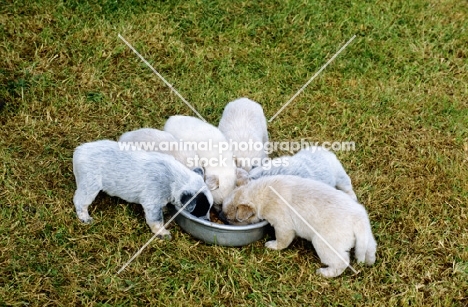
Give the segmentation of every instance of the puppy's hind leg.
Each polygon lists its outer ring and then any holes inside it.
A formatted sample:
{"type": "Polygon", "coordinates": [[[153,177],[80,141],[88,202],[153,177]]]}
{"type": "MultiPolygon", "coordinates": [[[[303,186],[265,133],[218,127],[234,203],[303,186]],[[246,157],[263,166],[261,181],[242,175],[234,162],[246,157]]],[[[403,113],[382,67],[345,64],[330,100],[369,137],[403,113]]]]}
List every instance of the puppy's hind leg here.
{"type": "Polygon", "coordinates": [[[334,248],[334,250],[330,249],[324,242],[317,238],[316,240],[313,240],[313,244],[318,255],[322,263],[329,267],[319,269],[315,272],[329,278],[334,277],[341,275],[348,266],[350,261],[349,252],[346,251],[340,248],[334,248]]]}
{"type": "Polygon", "coordinates": [[[100,180],[100,175],[93,172],[87,164],[81,164],[75,161],[75,157],[74,156],[73,164],[73,168],[76,181],[77,188],[74,195],[73,200],[78,217],[82,222],[87,224],[91,223],[93,219],[90,216],[88,210],[89,205],[92,203],[98,194],[102,189],[102,184],[100,180]]]}
{"type": "Polygon", "coordinates": [[[354,222],[354,235],[356,240],[355,245],[355,257],[358,263],[365,263],[369,266],[374,264],[375,260],[376,246],[377,245],[372,233],[369,222],[367,218],[362,218],[354,222]]]}
{"type": "Polygon", "coordinates": [[[171,236],[170,232],[164,227],[163,212],[163,206],[152,204],[150,205],[146,204],[142,204],[145,214],[145,218],[148,225],[153,233],[157,235],[161,239],[170,240],[171,236]]]}
{"type": "Polygon", "coordinates": [[[376,252],[377,244],[372,234],[371,235],[368,245],[366,253],[365,261],[366,265],[370,266],[374,264],[376,259],[376,252]]]}
{"type": "Polygon", "coordinates": [[[346,174],[347,173],[343,169],[339,171],[337,176],[336,177],[336,183],[335,187],[349,195],[353,200],[357,201],[357,197],[353,189],[350,177],[346,174]]]}
{"type": "Polygon", "coordinates": [[[89,205],[94,201],[100,190],[97,186],[96,188],[92,190],[81,187],[79,186],[75,192],[73,200],[78,217],[82,222],[87,224],[91,223],[93,219],[89,214],[88,209],[89,205]]]}

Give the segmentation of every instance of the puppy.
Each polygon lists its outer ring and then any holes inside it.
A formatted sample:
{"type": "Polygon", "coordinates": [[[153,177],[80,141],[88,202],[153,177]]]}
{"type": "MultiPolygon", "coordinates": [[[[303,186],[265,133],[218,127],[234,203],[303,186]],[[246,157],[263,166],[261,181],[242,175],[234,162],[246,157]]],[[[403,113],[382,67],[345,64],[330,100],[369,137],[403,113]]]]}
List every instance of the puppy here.
{"type": "Polygon", "coordinates": [[[276,240],[266,242],[265,247],[277,250],[286,248],[296,236],[310,240],[322,262],[329,267],[317,269],[317,273],[327,277],[339,276],[347,267],[349,262],[349,250],[354,247],[356,260],[371,265],[375,262],[376,243],[372,233],[369,220],[365,209],[343,192],[335,189],[321,182],[295,176],[279,175],[263,177],[252,181],[234,190],[223,202],[222,215],[229,223],[236,225],[244,225],[258,222],[264,218],[275,228],[276,240]],[[281,197],[274,192],[275,190],[281,197]],[[332,248],[328,247],[327,242],[332,248]]]}
{"type": "Polygon", "coordinates": [[[172,203],[179,209],[185,205],[190,199],[194,198],[184,209],[197,216],[209,218],[209,210],[213,203],[213,199],[203,180],[203,171],[199,168],[191,171],[171,156],[155,152],[135,151],[129,151],[121,150],[118,143],[110,140],[101,140],[80,145],[75,150],[73,156],[73,171],[75,176],[77,188],[73,199],[78,217],[83,223],[90,223],[92,219],[87,211],[89,206],[101,190],[112,196],[117,196],[128,202],[138,203],[142,205],[145,213],[146,221],[153,233],[159,233],[158,237],[170,239],[170,232],[164,228],[162,208],[168,203],[172,203]]]}
{"type": "Polygon", "coordinates": [[[183,148],[183,143],[177,141],[172,134],[168,133],[168,132],[150,128],[144,128],[127,132],[121,135],[118,141],[120,143],[125,143],[134,146],[136,150],[154,151],[171,155],[178,161],[187,166],[190,159],[194,159],[196,155],[195,151],[183,148]]]}
{"type": "Polygon", "coordinates": [[[240,98],[227,104],[224,109],[223,114],[218,126],[219,130],[223,133],[231,144],[237,167],[242,168],[249,172],[252,167],[260,166],[267,156],[264,146],[268,141],[267,123],[261,105],[247,98],[240,98]]]}
{"type": "Polygon", "coordinates": [[[189,116],[171,116],[167,121],[164,127],[164,131],[171,133],[175,138],[194,146],[197,155],[198,163],[204,167],[205,171],[205,181],[213,196],[215,206],[218,205],[219,211],[223,200],[235,187],[236,181],[236,167],[234,164],[232,151],[229,150],[227,141],[224,135],[215,127],[208,123],[206,123],[197,118],[189,116]]]}
{"type": "Polygon", "coordinates": [[[357,201],[357,197],[353,189],[350,178],[337,158],[335,154],[322,147],[316,146],[312,146],[307,148],[303,149],[292,156],[284,156],[273,159],[269,165],[265,165],[252,169],[249,174],[249,179],[257,179],[263,176],[280,175],[293,175],[320,181],[345,192],[352,198],[357,201]]]}

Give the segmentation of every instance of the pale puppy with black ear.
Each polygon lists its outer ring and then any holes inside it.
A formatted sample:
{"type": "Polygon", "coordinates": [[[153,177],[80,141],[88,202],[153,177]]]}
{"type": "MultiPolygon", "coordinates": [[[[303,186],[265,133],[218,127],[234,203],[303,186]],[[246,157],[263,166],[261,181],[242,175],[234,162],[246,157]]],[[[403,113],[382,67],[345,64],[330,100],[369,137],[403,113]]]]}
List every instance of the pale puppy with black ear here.
{"type": "Polygon", "coordinates": [[[268,142],[267,122],[262,108],[260,104],[247,98],[241,98],[228,103],[225,108],[218,126],[219,130],[223,133],[228,141],[234,144],[232,150],[236,161],[237,167],[242,168],[247,171],[251,171],[252,167],[260,166],[262,162],[267,156],[264,145],[268,142]]]}
{"type": "Polygon", "coordinates": [[[257,179],[264,176],[281,175],[293,175],[320,181],[344,192],[357,201],[357,197],[352,186],[351,180],[340,162],[334,153],[321,146],[311,146],[301,150],[292,156],[284,156],[273,159],[269,165],[265,165],[252,169],[249,174],[250,179],[257,179]]]}
{"type": "Polygon", "coordinates": [[[213,198],[203,179],[203,169],[197,168],[193,172],[169,155],[153,152],[120,150],[118,142],[107,140],[101,140],[80,145],[75,150],[73,156],[73,171],[75,176],[77,188],[73,199],[78,217],[84,224],[92,221],[87,209],[101,190],[112,196],[116,196],[126,201],[141,204],[144,210],[146,221],[152,232],[163,238],[171,239],[170,232],[164,228],[163,213],[162,209],[166,204],[171,203],[180,210],[190,199],[194,198],[184,209],[199,217],[209,218],[209,211],[213,203],[213,198]]]}
{"type": "Polygon", "coordinates": [[[267,220],[275,229],[276,240],[266,242],[265,246],[271,249],[280,250],[289,246],[293,239],[298,236],[311,241],[322,263],[329,267],[317,269],[317,273],[327,277],[335,277],[341,274],[347,267],[349,263],[349,250],[354,247],[356,260],[371,265],[375,262],[376,244],[365,208],[341,191],[321,182],[296,176],[284,175],[277,175],[258,178],[236,189],[223,201],[222,217],[232,224],[241,225],[256,223],[263,219],[267,220]],[[272,187],[287,203],[287,204],[271,189],[272,187]],[[305,224],[301,217],[310,225],[305,224]],[[289,208],[288,203],[293,209],[289,208]],[[332,248],[328,247],[327,242],[332,248]]]}
{"type": "Polygon", "coordinates": [[[187,166],[190,161],[194,159],[196,155],[195,151],[188,148],[184,148],[183,143],[179,142],[173,135],[165,131],[151,128],[142,128],[135,130],[126,132],[120,136],[118,142],[133,146],[138,150],[154,151],[171,155],[178,161],[187,166]]]}
{"type": "Polygon", "coordinates": [[[234,163],[232,151],[227,148],[228,143],[225,137],[218,128],[195,117],[178,115],[176,116],[171,116],[167,121],[164,127],[164,131],[171,133],[177,139],[187,143],[194,145],[197,157],[201,161],[206,161],[203,165],[205,172],[205,181],[213,196],[214,204],[220,207],[224,198],[235,188],[236,182],[236,167],[234,163]]]}

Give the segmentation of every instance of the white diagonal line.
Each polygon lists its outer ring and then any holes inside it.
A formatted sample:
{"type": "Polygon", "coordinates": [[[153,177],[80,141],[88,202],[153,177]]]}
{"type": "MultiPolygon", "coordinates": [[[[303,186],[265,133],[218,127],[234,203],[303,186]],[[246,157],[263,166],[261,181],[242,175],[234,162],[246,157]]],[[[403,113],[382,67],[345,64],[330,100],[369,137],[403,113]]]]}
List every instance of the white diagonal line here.
{"type": "Polygon", "coordinates": [[[348,266],[349,266],[352,271],[356,274],[358,273],[349,263],[349,262],[344,259],[320,234],[290,205],[272,186],[268,186],[291,210],[312,230],[335,254],[348,266]]]}
{"type": "Polygon", "coordinates": [[[168,81],[164,80],[166,79],[157,71],[156,71],[154,67],[145,59],[143,57],[121,34],[118,34],[118,36],[135,54],[153,71],[170,89],[196,114],[199,118],[205,122],[207,122],[195,109],[168,81]]]}
{"type": "Polygon", "coordinates": [[[144,249],[157,237],[162,230],[166,228],[168,224],[173,221],[178,214],[183,210],[184,210],[187,205],[204,189],[206,189],[204,185],[194,196],[183,205],[181,209],[176,212],[166,223],[163,227],[148,240],[140,249],[118,270],[117,274],[120,274],[135,258],[139,256],[144,249]]]}
{"type": "Polygon", "coordinates": [[[283,109],[287,107],[307,86],[328,66],[355,38],[356,36],[355,34],[348,42],[339,49],[337,53],[324,64],[319,71],[318,71],[310,78],[308,82],[299,89],[297,93],[290,98],[280,109],[277,113],[268,120],[268,122],[270,122],[279,115],[279,113],[283,111],[283,109]]]}

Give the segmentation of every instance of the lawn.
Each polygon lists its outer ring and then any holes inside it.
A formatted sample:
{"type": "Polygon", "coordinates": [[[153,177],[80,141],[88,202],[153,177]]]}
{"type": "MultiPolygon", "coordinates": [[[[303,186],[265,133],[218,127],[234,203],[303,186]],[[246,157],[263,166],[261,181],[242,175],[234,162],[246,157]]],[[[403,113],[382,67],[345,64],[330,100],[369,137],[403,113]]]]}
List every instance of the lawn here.
{"type": "Polygon", "coordinates": [[[368,1],[244,1],[198,0],[176,1],[5,1],[0,8],[0,306],[142,306],[368,306],[466,306],[468,302],[468,58],[468,2],[456,0],[368,1]],[[145,221],[141,207],[101,193],[90,208],[95,223],[84,226],[75,215],[72,201],[75,185],[71,161],[74,148],[82,143],[100,139],[116,139],[122,132],[143,127],[162,128],[168,116],[179,114],[196,116],[118,37],[120,33],[210,122],[217,125],[226,103],[243,96],[261,103],[268,119],[354,35],[358,36],[309,86],[268,125],[271,141],[355,142],[355,150],[336,152],[352,179],[358,199],[367,208],[378,246],[376,264],[370,268],[352,263],[359,273],[348,270],[338,278],[326,279],[314,273],[321,266],[311,243],[297,238],[290,247],[279,252],[264,248],[267,238],[241,248],[210,246],[193,238],[175,224],[170,225],[173,241],[154,240],[120,275],[116,272],[152,235],[145,221]]]}

